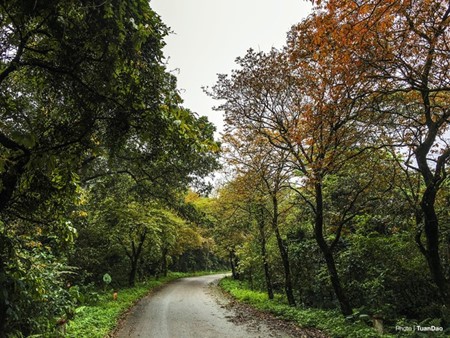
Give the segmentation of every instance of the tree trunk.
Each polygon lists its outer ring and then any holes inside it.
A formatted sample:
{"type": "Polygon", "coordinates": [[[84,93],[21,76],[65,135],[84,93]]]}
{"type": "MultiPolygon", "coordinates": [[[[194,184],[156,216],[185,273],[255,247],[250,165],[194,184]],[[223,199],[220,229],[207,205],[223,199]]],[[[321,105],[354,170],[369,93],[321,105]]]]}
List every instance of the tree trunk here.
{"type": "Polygon", "coordinates": [[[284,272],[284,280],[285,292],[288,302],[289,306],[296,306],[295,297],[294,299],[292,280],[290,267],[288,253],[286,248],[281,237],[278,226],[275,231],[278,245],[283,266],[284,272]]]}
{"type": "Polygon", "coordinates": [[[240,279],[239,278],[239,275],[238,275],[234,259],[234,250],[230,250],[229,253],[229,261],[232,272],[232,278],[236,280],[240,279]]]}
{"type": "Polygon", "coordinates": [[[261,254],[263,261],[263,265],[267,292],[269,300],[274,298],[273,287],[271,279],[270,271],[267,257],[266,242],[264,227],[264,219],[261,211],[260,213],[258,223],[259,232],[260,232],[261,254]]]}
{"type": "MultiPolygon", "coordinates": [[[[420,206],[423,213],[424,227],[424,231],[426,239],[426,248],[424,249],[420,242],[420,235],[418,238],[419,246],[421,246],[421,251],[424,255],[428,264],[431,276],[439,291],[442,305],[443,304],[450,308],[450,299],[449,282],[445,277],[443,270],[439,252],[439,221],[435,209],[435,205],[436,197],[442,182],[440,170],[445,170],[443,164],[440,169],[437,163],[434,174],[430,169],[428,159],[428,154],[437,135],[437,128],[435,124],[429,125],[429,132],[426,139],[417,149],[415,154],[419,169],[426,185],[426,189],[422,196],[420,206]]],[[[437,162],[441,162],[445,163],[446,158],[439,158],[437,162]]],[[[427,96],[424,102],[428,102],[427,96]]]]}
{"type": "MultiPolygon", "coordinates": [[[[2,285],[2,290],[4,288],[5,288],[0,296],[0,338],[2,338],[6,337],[5,332],[5,328],[7,320],[7,311],[9,306],[7,300],[8,302],[7,296],[8,298],[8,291],[9,291],[6,285],[2,285]]],[[[0,277],[3,281],[2,284],[6,281],[6,273],[4,269],[4,265],[3,260],[0,256],[0,277]]]]}
{"type": "Polygon", "coordinates": [[[15,191],[16,191],[19,180],[24,173],[26,165],[29,163],[31,155],[30,150],[23,146],[17,143],[0,132],[0,143],[2,146],[15,152],[21,151],[22,155],[12,156],[5,161],[5,165],[0,176],[1,187],[0,190],[0,211],[3,211],[8,205],[15,191]]]}
{"type": "Polygon", "coordinates": [[[163,276],[166,277],[168,273],[168,267],[167,260],[168,250],[165,248],[163,248],[162,253],[162,258],[161,267],[163,276]]]}
{"type": "Polygon", "coordinates": [[[448,282],[445,277],[442,266],[439,250],[439,223],[434,206],[437,190],[429,187],[426,190],[422,198],[421,206],[424,216],[424,230],[426,238],[426,249],[424,253],[427,261],[432,278],[438,288],[443,304],[450,308],[450,296],[448,282]]]}
{"type": "Polygon", "coordinates": [[[275,195],[272,199],[273,205],[273,210],[272,227],[275,233],[280,254],[282,261],[284,272],[285,291],[289,306],[295,306],[296,304],[293,292],[291,273],[289,261],[289,256],[285,245],[282,239],[278,226],[278,201],[275,195]]]}
{"type": "Polygon", "coordinates": [[[268,297],[268,298],[272,300],[274,297],[273,289],[270,272],[269,267],[269,265],[266,258],[264,256],[263,260],[264,260],[263,264],[265,277],[266,282],[266,286],[268,297]]]}
{"type": "Polygon", "coordinates": [[[138,261],[135,257],[132,259],[131,260],[131,268],[129,274],[129,280],[128,282],[130,287],[136,286],[135,285],[136,275],[137,271],[138,261]]]}
{"type": "Polygon", "coordinates": [[[338,275],[334,259],[332,252],[323,253],[325,258],[333,289],[338,300],[342,314],[348,316],[352,314],[352,309],[343,289],[338,275]]]}
{"type": "Polygon", "coordinates": [[[131,287],[135,285],[136,276],[137,272],[138,264],[142,251],[143,246],[146,238],[147,230],[148,229],[144,229],[143,233],[140,234],[139,238],[139,242],[137,248],[136,247],[134,240],[131,240],[131,252],[129,253],[126,251],[129,258],[130,259],[131,267],[129,274],[129,286],[132,286],[131,287]]]}
{"type": "Polygon", "coordinates": [[[321,182],[316,182],[315,187],[316,210],[315,217],[315,224],[314,228],[315,238],[324,256],[329,274],[332,286],[340,306],[341,312],[344,316],[352,315],[352,309],[343,289],[338,275],[333,254],[325,240],[323,232],[323,198],[321,182]]]}

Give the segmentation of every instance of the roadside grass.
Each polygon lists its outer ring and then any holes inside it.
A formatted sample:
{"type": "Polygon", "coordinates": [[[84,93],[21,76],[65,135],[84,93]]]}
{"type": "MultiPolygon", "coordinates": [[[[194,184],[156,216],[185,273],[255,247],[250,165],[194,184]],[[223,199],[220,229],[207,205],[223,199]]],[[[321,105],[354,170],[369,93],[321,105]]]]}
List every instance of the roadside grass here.
{"type": "Polygon", "coordinates": [[[237,300],[246,303],[259,310],[271,313],[279,318],[293,322],[301,327],[310,328],[316,328],[328,334],[332,337],[397,337],[398,335],[379,334],[369,325],[363,320],[350,321],[345,319],[338,311],[308,308],[292,307],[287,304],[282,295],[276,295],[274,300],[269,300],[266,293],[262,292],[250,290],[246,284],[229,278],[223,278],[219,284],[222,289],[228,293],[237,300]]]}
{"type": "Polygon", "coordinates": [[[167,277],[152,278],[140,283],[136,283],[136,286],[131,288],[124,288],[119,290],[117,300],[113,300],[113,291],[102,292],[98,296],[98,300],[91,305],[86,305],[76,308],[75,313],[75,318],[68,323],[66,329],[66,337],[77,338],[87,337],[92,338],[102,338],[109,335],[116,327],[121,316],[129,309],[140,299],[157,288],[173,280],[180,278],[209,274],[205,272],[203,273],[169,273],[167,277]]]}

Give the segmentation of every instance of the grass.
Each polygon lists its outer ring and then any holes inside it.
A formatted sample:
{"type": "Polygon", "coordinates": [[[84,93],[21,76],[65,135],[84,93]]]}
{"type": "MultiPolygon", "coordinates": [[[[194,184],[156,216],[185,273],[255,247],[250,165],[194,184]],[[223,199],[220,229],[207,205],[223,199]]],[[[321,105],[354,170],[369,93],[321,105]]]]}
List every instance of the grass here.
{"type": "Polygon", "coordinates": [[[316,328],[324,332],[332,337],[359,337],[363,338],[380,337],[386,338],[391,337],[446,337],[445,333],[432,333],[425,334],[416,332],[407,334],[397,332],[394,334],[380,334],[375,331],[368,316],[361,316],[361,318],[356,320],[349,320],[344,318],[338,311],[330,310],[324,310],[311,308],[291,307],[287,304],[282,295],[276,295],[274,300],[269,300],[266,293],[252,290],[250,290],[246,284],[229,278],[221,279],[219,284],[221,288],[237,300],[245,303],[259,310],[271,313],[279,318],[293,322],[301,327],[316,328]]]}
{"type": "Polygon", "coordinates": [[[153,278],[141,283],[137,283],[135,287],[130,288],[119,289],[117,300],[113,300],[112,291],[100,294],[98,301],[93,305],[80,306],[76,310],[75,318],[68,323],[66,330],[66,337],[77,338],[83,337],[96,338],[104,337],[111,333],[116,327],[121,316],[139,300],[153,290],[175,279],[197,275],[202,273],[171,273],[166,277],[161,277],[157,279],[153,278]]]}

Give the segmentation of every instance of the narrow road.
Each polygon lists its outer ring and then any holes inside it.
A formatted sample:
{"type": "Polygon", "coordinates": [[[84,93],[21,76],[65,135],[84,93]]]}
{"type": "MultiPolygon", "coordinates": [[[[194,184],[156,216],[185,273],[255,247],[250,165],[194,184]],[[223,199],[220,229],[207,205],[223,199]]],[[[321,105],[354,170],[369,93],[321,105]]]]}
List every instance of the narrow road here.
{"type": "Polygon", "coordinates": [[[145,297],[133,308],[120,329],[115,336],[116,338],[135,337],[158,338],[222,338],[286,337],[290,336],[281,332],[276,332],[263,323],[246,320],[244,324],[235,324],[236,314],[225,306],[228,302],[214,285],[223,275],[213,275],[180,279],[166,286],[155,294],[145,297]]]}

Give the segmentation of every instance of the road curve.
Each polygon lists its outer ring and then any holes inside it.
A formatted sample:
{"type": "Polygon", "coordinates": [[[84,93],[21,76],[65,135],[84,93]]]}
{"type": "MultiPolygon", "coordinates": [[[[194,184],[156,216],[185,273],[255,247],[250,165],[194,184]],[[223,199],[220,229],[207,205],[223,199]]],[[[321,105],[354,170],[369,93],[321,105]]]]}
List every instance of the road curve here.
{"type": "Polygon", "coordinates": [[[135,337],[158,338],[222,338],[286,337],[286,335],[272,332],[270,328],[263,324],[252,325],[244,324],[237,325],[229,320],[233,315],[232,311],[226,309],[223,305],[225,300],[220,298],[219,293],[214,291],[209,285],[216,282],[225,275],[211,275],[198,277],[184,278],[171,283],[152,295],[146,297],[137,303],[128,315],[120,329],[116,334],[115,338],[135,337]]]}

